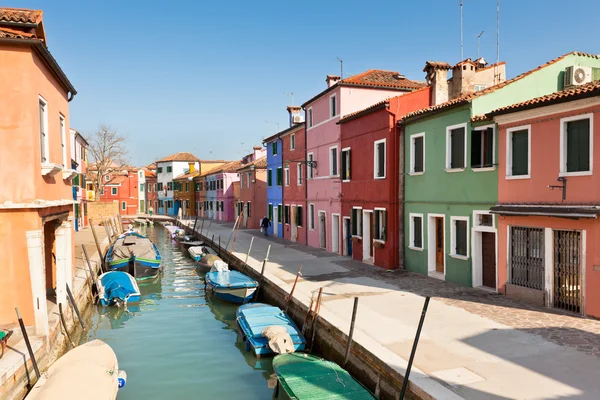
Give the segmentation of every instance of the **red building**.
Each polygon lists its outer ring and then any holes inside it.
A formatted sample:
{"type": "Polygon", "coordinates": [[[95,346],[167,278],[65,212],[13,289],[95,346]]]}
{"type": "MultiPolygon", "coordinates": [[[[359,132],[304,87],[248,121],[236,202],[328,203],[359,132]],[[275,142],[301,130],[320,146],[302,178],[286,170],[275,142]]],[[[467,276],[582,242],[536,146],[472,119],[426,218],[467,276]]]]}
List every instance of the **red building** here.
{"type": "Polygon", "coordinates": [[[239,200],[237,200],[237,214],[242,213],[242,219],[241,226],[246,228],[255,229],[259,229],[261,220],[264,216],[267,205],[266,200],[267,189],[266,174],[267,162],[265,151],[258,146],[254,152],[260,151],[261,157],[255,160],[245,163],[238,171],[240,179],[239,183],[239,200]]]}
{"type": "Polygon", "coordinates": [[[400,236],[402,231],[400,223],[403,219],[402,208],[397,206],[403,202],[402,176],[399,172],[404,163],[403,141],[397,123],[405,114],[429,106],[430,102],[430,86],[410,93],[388,99],[358,112],[345,116],[337,123],[341,125],[340,181],[341,185],[343,254],[350,255],[357,260],[373,264],[386,269],[395,269],[403,265],[403,240],[400,236]],[[363,229],[370,229],[366,237],[372,238],[363,242],[363,229]]]}
{"type": "Polygon", "coordinates": [[[301,107],[289,106],[288,111],[290,114],[290,121],[291,127],[287,130],[279,134],[282,141],[282,161],[284,169],[283,204],[284,204],[283,223],[284,238],[291,241],[300,243],[307,244],[306,206],[307,191],[306,193],[306,144],[305,123],[295,124],[293,118],[301,115],[301,107]]]}
{"type": "Polygon", "coordinates": [[[111,201],[119,203],[119,210],[122,215],[132,215],[138,213],[138,178],[137,169],[133,168],[117,172],[104,176],[106,183],[100,195],[100,201],[105,202],[109,202],[111,201]]]}

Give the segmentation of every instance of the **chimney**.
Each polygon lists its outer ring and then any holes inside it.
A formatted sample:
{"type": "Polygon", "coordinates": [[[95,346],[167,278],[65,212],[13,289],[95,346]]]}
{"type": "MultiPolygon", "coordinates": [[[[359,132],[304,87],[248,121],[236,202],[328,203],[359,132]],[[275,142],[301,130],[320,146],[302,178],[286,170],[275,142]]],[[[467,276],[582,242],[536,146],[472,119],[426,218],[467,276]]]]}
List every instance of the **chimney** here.
{"type": "Polygon", "coordinates": [[[193,173],[195,170],[195,162],[190,162],[188,163],[189,167],[189,173],[193,173]]]}
{"type": "Polygon", "coordinates": [[[448,70],[452,67],[447,63],[443,62],[427,61],[423,71],[426,72],[426,79],[429,86],[431,86],[431,94],[430,105],[432,106],[441,104],[449,100],[448,70]]]}
{"type": "Polygon", "coordinates": [[[252,161],[255,161],[262,157],[266,155],[266,149],[261,146],[255,146],[253,147],[254,153],[254,160],[252,161]]]}
{"type": "Polygon", "coordinates": [[[327,75],[326,78],[326,82],[328,87],[330,87],[332,86],[341,80],[341,78],[340,76],[332,75],[327,75]]]}
{"type": "Polygon", "coordinates": [[[301,107],[297,106],[287,106],[287,110],[289,114],[289,126],[291,127],[295,125],[296,124],[304,122],[304,120],[302,114],[301,110],[302,111],[301,107]]]}

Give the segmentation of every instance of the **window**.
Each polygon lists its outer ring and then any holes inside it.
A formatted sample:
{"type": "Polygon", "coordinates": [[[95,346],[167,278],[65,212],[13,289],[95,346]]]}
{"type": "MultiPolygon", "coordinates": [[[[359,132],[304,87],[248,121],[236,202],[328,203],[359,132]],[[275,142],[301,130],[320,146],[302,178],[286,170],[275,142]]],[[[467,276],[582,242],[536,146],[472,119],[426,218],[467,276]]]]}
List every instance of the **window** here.
{"type": "Polygon", "coordinates": [[[171,166],[167,166],[166,168],[166,172],[168,173],[172,172],[172,168],[171,166]]]}
{"type": "Polygon", "coordinates": [[[185,191],[188,192],[189,192],[189,184],[187,181],[185,184],[185,191]]]}
{"type": "Polygon", "coordinates": [[[105,175],[104,178],[105,182],[109,182],[110,180],[110,175],[105,175]]]}
{"type": "Polygon", "coordinates": [[[385,241],[387,238],[387,214],[386,210],[382,209],[375,209],[374,214],[374,220],[375,224],[374,228],[374,239],[376,240],[385,241]]]}
{"type": "Polygon", "coordinates": [[[297,165],[297,184],[298,186],[302,185],[302,177],[303,179],[302,172],[302,165],[303,164],[299,163],[297,165]]]}
{"type": "Polygon", "coordinates": [[[139,178],[143,178],[143,171],[139,171],[139,178]]]}
{"type": "Polygon", "coordinates": [[[48,120],[47,113],[48,111],[47,102],[40,97],[39,100],[39,113],[40,135],[40,157],[42,163],[49,162],[49,154],[48,131],[48,120]]]}
{"type": "Polygon", "coordinates": [[[593,117],[591,113],[586,115],[566,118],[561,119],[561,175],[573,174],[574,175],[585,175],[591,173],[593,164],[592,160],[593,138],[591,134],[593,123],[593,117]]]}
{"type": "Polygon", "coordinates": [[[423,214],[414,214],[410,213],[410,229],[409,248],[418,249],[423,249],[423,214]]]}
{"type": "Polygon", "coordinates": [[[475,92],[478,91],[485,89],[487,86],[484,84],[475,84],[474,86],[474,90],[475,92]]]}
{"type": "Polygon", "coordinates": [[[280,223],[282,222],[282,218],[283,208],[282,204],[279,204],[278,207],[278,223],[280,223]]]}
{"type": "Polygon", "coordinates": [[[277,141],[276,141],[271,144],[272,150],[272,155],[276,155],[278,154],[277,149],[277,141]]]}
{"type": "Polygon", "coordinates": [[[313,127],[313,112],[312,108],[309,108],[307,111],[307,118],[308,126],[309,128],[313,127]]]}
{"type": "Polygon", "coordinates": [[[509,271],[511,284],[540,290],[544,290],[545,284],[545,268],[544,252],[545,254],[544,232],[544,228],[539,228],[516,226],[510,226],[510,236],[508,260],[510,264],[509,271]]]}
{"type": "Polygon", "coordinates": [[[222,177],[220,180],[220,189],[224,189],[224,180],[222,177]]]}
{"type": "Polygon", "coordinates": [[[111,190],[111,194],[113,195],[117,195],[118,193],[118,188],[116,187],[112,187],[111,190]]]}
{"type": "Polygon", "coordinates": [[[312,153],[308,153],[307,155],[309,163],[308,165],[307,163],[308,173],[307,171],[308,177],[308,179],[313,179],[314,177],[314,170],[312,164],[312,163],[314,160],[314,154],[312,153]]]}
{"type": "Polygon", "coordinates": [[[272,222],[273,218],[273,204],[269,203],[268,206],[268,217],[272,222]]]}
{"type": "Polygon", "coordinates": [[[276,182],[277,186],[281,186],[282,184],[282,168],[280,167],[278,167],[276,173],[276,182]]]}
{"type": "Polygon", "coordinates": [[[100,193],[102,195],[104,195],[104,188],[101,188],[100,193]]]}
{"type": "Polygon", "coordinates": [[[162,172],[162,167],[158,167],[157,170],[157,174],[163,173],[162,172]]]}
{"type": "Polygon", "coordinates": [[[251,215],[251,202],[247,202],[247,215],[250,219],[251,215]]]}
{"type": "Polygon", "coordinates": [[[289,224],[290,222],[290,207],[289,205],[285,205],[284,212],[285,210],[284,214],[285,224],[289,224]]]}
{"type": "Polygon", "coordinates": [[[425,160],[425,150],[424,133],[418,133],[420,134],[411,135],[410,146],[410,174],[420,174],[424,172],[425,160]]]}
{"type": "Polygon", "coordinates": [[[247,181],[246,187],[249,188],[250,188],[251,176],[251,172],[247,172],[246,175],[246,183],[247,181]]]}
{"type": "Polygon", "coordinates": [[[337,108],[336,99],[336,95],[332,95],[331,97],[330,95],[330,118],[332,118],[336,116],[337,114],[337,108]]]}
{"type": "Polygon", "coordinates": [[[362,209],[360,208],[353,208],[352,211],[351,222],[352,236],[355,236],[362,237],[362,209]]]}
{"type": "Polygon", "coordinates": [[[468,232],[469,230],[469,217],[451,217],[451,256],[459,257],[468,258],[469,244],[468,232]]]}
{"type": "Polygon", "coordinates": [[[487,211],[474,211],[474,218],[473,222],[474,226],[485,227],[494,227],[494,216],[487,211]]]}
{"type": "Polygon", "coordinates": [[[341,156],[341,179],[344,181],[349,181],[351,176],[351,171],[350,152],[350,148],[344,148],[346,149],[342,149],[341,156]]]}
{"type": "Polygon", "coordinates": [[[462,124],[460,125],[451,126],[446,128],[446,169],[464,169],[466,164],[466,142],[465,138],[466,124],[462,124]]]}
{"type": "Polygon", "coordinates": [[[224,202],[222,201],[220,201],[220,211],[224,211],[224,202]]]}
{"type": "Polygon", "coordinates": [[[384,139],[375,142],[374,151],[374,179],[384,179],[386,176],[386,140],[384,139]]]}
{"type": "Polygon", "coordinates": [[[59,115],[61,141],[61,145],[62,163],[64,169],[68,169],[70,166],[67,159],[67,139],[66,130],[65,119],[63,115],[59,115]]]}
{"type": "Polygon", "coordinates": [[[303,207],[301,206],[297,206],[296,213],[296,223],[297,227],[302,227],[303,225],[303,207]]]}
{"type": "Polygon", "coordinates": [[[127,208],[127,204],[124,200],[122,203],[122,210],[126,210],[127,208]]]}
{"type": "Polygon", "coordinates": [[[173,191],[173,182],[168,182],[167,185],[167,190],[171,191],[172,189],[173,191]]]}
{"type": "Polygon", "coordinates": [[[200,190],[200,183],[196,182],[194,182],[194,190],[195,192],[199,192],[200,190]]]}
{"type": "Polygon", "coordinates": [[[161,182],[156,184],[158,185],[158,191],[162,191],[163,189],[163,183],[161,182]]]}
{"type": "Polygon", "coordinates": [[[310,230],[314,230],[315,224],[315,208],[314,204],[309,204],[309,228],[310,230]]]}
{"type": "Polygon", "coordinates": [[[477,128],[471,131],[471,168],[488,168],[494,166],[494,127],[483,127],[481,128],[477,128]]]}
{"type": "Polygon", "coordinates": [[[285,168],[285,186],[289,186],[290,182],[290,172],[289,168],[285,168]]]}
{"type": "Polygon", "coordinates": [[[145,185],[146,184],[142,183],[140,185],[140,192],[144,192],[145,185]]]}
{"type": "Polygon", "coordinates": [[[271,187],[272,185],[272,169],[268,169],[267,174],[267,186],[271,187]]]}
{"type": "Polygon", "coordinates": [[[530,174],[530,126],[517,127],[507,130],[507,144],[506,177],[516,177],[527,178],[530,174]]]}
{"type": "Polygon", "coordinates": [[[337,147],[330,147],[330,176],[338,176],[338,151],[337,147]]]}
{"type": "Polygon", "coordinates": [[[295,134],[292,133],[290,136],[290,150],[295,150],[295,134]]]}

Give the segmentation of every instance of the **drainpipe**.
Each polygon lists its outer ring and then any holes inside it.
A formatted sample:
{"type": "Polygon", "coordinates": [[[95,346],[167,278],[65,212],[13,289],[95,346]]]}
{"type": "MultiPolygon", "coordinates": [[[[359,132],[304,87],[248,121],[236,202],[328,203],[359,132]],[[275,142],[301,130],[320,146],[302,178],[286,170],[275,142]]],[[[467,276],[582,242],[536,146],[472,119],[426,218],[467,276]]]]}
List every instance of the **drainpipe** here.
{"type": "MultiPolygon", "coordinates": [[[[283,155],[284,148],[283,144],[283,140],[280,136],[277,140],[281,143],[281,153],[282,175],[282,184],[281,199],[283,208],[282,213],[282,219],[285,220],[285,204],[284,199],[285,177],[285,167],[284,163],[285,161],[283,155]]],[[[283,238],[285,237],[285,223],[281,221],[277,222],[282,224],[282,228],[283,238]]]]}
{"type": "MultiPolygon", "coordinates": [[[[308,181],[309,183],[308,174],[308,167],[307,163],[307,168],[305,174],[305,215],[308,215],[310,211],[310,208],[308,200],[308,181]]],[[[304,148],[304,159],[306,162],[308,153],[307,148],[307,122],[305,122],[304,135],[305,136],[304,141],[305,141],[304,148]]],[[[309,229],[308,225],[309,218],[306,218],[305,229],[305,244],[308,245],[308,233],[309,229]]]]}
{"type": "Polygon", "coordinates": [[[395,146],[399,154],[397,158],[398,162],[398,168],[399,172],[397,184],[398,200],[397,202],[398,206],[398,239],[397,241],[398,245],[398,264],[400,268],[405,269],[405,227],[403,224],[405,212],[405,200],[404,196],[405,182],[405,128],[403,124],[396,122],[396,117],[394,115],[395,128],[399,142],[398,141],[398,146],[395,146]]]}

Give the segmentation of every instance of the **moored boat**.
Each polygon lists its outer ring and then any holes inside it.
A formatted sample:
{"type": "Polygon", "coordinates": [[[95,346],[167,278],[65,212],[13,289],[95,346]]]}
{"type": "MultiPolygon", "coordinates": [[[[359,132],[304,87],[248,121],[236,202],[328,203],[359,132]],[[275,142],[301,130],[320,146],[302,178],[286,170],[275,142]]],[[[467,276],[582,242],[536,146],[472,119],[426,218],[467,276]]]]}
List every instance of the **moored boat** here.
{"type": "Polygon", "coordinates": [[[203,255],[203,257],[198,261],[198,266],[199,266],[211,269],[215,261],[222,261],[222,260],[218,255],[210,253],[203,255]]]}
{"type": "Polygon", "coordinates": [[[280,335],[279,339],[286,341],[288,340],[292,343],[285,343],[284,346],[290,346],[292,351],[302,351],[305,349],[306,341],[293,321],[279,308],[267,304],[257,303],[241,305],[237,311],[237,322],[246,343],[246,347],[247,351],[252,350],[257,357],[268,355],[281,353],[280,344],[270,340],[265,333],[266,329],[274,326],[283,328],[288,335],[280,335]],[[274,342],[277,346],[273,345],[274,342]]]}
{"type": "Polygon", "coordinates": [[[247,276],[237,271],[228,271],[212,271],[207,273],[205,278],[207,289],[218,298],[233,303],[240,304],[244,304],[251,300],[258,286],[258,282],[247,276]]]}
{"type": "Polygon", "coordinates": [[[130,273],[137,279],[142,279],[155,277],[159,273],[161,262],[161,256],[155,244],[146,237],[136,232],[126,232],[118,237],[114,244],[108,250],[106,256],[106,264],[111,271],[122,271],[130,273]]]}
{"type": "Polygon", "coordinates": [[[309,400],[336,399],[371,400],[377,398],[346,371],[338,365],[330,361],[304,353],[292,353],[290,354],[281,354],[274,357],[273,362],[273,368],[278,379],[278,383],[273,397],[277,399],[309,400]]]}
{"type": "Polygon", "coordinates": [[[99,276],[98,280],[99,285],[98,292],[100,303],[104,306],[109,306],[114,305],[121,306],[130,303],[135,303],[140,301],[140,290],[134,277],[128,273],[121,271],[109,271],[99,276]]]}
{"type": "Polygon", "coordinates": [[[194,261],[198,262],[204,257],[209,254],[216,255],[216,252],[209,247],[204,245],[201,245],[197,246],[192,246],[188,248],[188,252],[194,261]]]}
{"type": "Polygon", "coordinates": [[[169,232],[172,238],[176,238],[184,235],[184,230],[176,226],[172,225],[165,225],[165,227],[169,232]]]}
{"type": "Polygon", "coordinates": [[[195,238],[190,238],[190,240],[186,240],[180,241],[180,244],[186,249],[187,249],[193,246],[203,246],[204,244],[204,242],[199,240],[193,239],[195,238]]]}

